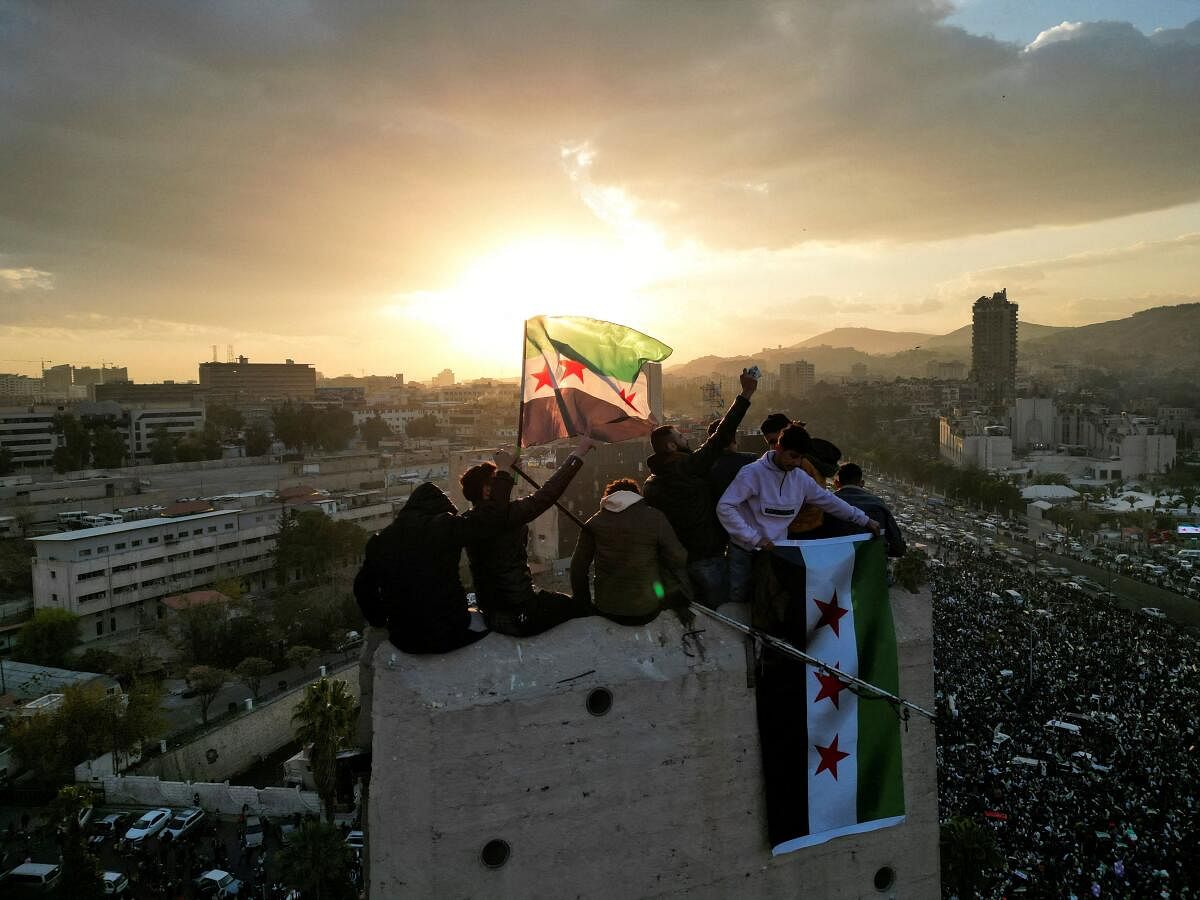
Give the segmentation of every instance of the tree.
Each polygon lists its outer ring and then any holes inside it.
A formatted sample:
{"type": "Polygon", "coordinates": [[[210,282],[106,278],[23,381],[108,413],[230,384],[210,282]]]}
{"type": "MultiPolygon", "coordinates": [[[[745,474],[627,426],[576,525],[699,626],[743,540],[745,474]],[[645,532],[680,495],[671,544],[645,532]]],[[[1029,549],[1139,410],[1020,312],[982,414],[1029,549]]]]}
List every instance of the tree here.
{"type": "Polygon", "coordinates": [[[67,655],[79,642],[79,626],[78,617],[69,611],[57,608],[42,608],[35,611],[33,617],[24,624],[18,633],[14,657],[20,660],[44,665],[61,667],[65,665],[67,655]]]}
{"type": "Polygon", "coordinates": [[[29,541],[22,539],[0,540],[0,596],[28,597],[32,592],[32,571],[29,559],[36,555],[29,541]]]}
{"type": "Polygon", "coordinates": [[[94,465],[101,468],[118,468],[124,463],[126,452],[125,442],[118,431],[110,425],[104,423],[92,431],[92,449],[94,465]]]}
{"type": "Polygon", "coordinates": [[[152,431],[148,449],[153,464],[164,464],[176,462],[176,441],[164,426],[157,426],[152,431]]]}
{"type": "Polygon", "coordinates": [[[921,550],[914,549],[909,551],[895,564],[894,573],[896,582],[912,593],[917,593],[922,585],[927,582],[927,555],[921,550]]]}
{"type": "Polygon", "coordinates": [[[261,425],[254,425],[244,431],[245,450],[246,456],[262,456],[269,452],[272,442],[271,433],[261,425]]]}
{"type": "Polygon", "coordinates": [[[90,788],[80,785],[68,785],[61,788],[52,806],[52,816],[59,821],[62,871],[60,877],[59,895],[77,900],[104,900],[105,894],[99,859],[89,850],[84,831],[79,822],[79,815],[82,810],[94,803],[93,793],[90,788]]]}
{"type": "Polygon", "coordinates": [[[375,415],[362,423],[359,427],[360,434],[369,449],[377,449],[381,440],[392,435],[391,429],[381,417],[375,415]]]}
{"type": "Polygon", "coordinates": [[[405,436],[412,438],[427,438],[436,437],[438,433],[437,419],[431,415],[427,415],[410,420],[405,426],[405,436]]]}
{"type": "Polygon", "coordinates": [[[15,464],[11,450],[6,447],[0,447],[0,476],[12,474],[15,470],[15,464]]]}
{"type": "Polygon", "coordinates": [[[296,738],[303,746],[309,746],[309,762],[315,784],[323,805],[327,822],[332,823],[336,796],[336,753],[349,745],[355,730],[359,707],[344,682],[322,678],[306,686],[304,694],[293,716],[296,738]]]}
{"type": "Polygon", "coordinates": [[[260,657],[247,657],[238,664],[234,671],[239,680],[250,689],[255,700],[259,699],[262,680],[273,671],[273,666],[269,661],[260,657]]]}
{"type": "Polygon", "coordinates": [[[288,666],[298,668],[304,672],[308,667],[317,656],[318,652],[315,648],[301,644],[288,648],[286,655],[288,666]]]}
{"type": "Polygon", "coordinates": [[[205,416],[206,422],[212,424],[224,438],[234,438],[244,428],[244,418],[241,412],[233,407],[213,402],[206,407],[205,416]]]}
{"type": "Polygon", "coordinates": [[[327,452],[333,452],[345,450],[355,435],[356,429],[351,411],[339,408],[331,408],[320,410],[314,410],[310,407],[304,408],[313,419],[312,428],[315,442],[320,449],[327,452]]]}
{"type": "Polygon", "coordinates": [[[158,683],[147,681],[135,681],[123,700],[119,697],[107,697],[110,708],[107,733],[112,754],[114,774],[121,772],[132,753],[146,743],[157,739],[166,731],[167,722],[162,711],[163,690],[158,683]]]}
{"type": "Polygon", "coordinates": [[[310,421],[303,411],[305,407],[295,405],[290,400],[272,409],[272,417],[275,437],[287,447],[293,449],[302,454],[305,447],[313,443],[313,438],[310,421]]]}
{"type": "Polygon", "coordinates": [[[79,470],[86,466],[91,456],[91,435],[75,415],[64,413],[53,416],[52,431],[61,436],[62,442],[52,455],[52,463],[57,473],[79,470]]]}
{"type": "Polygon", "coordinates": [[[204,604],[190,605],[180,610],[176,618],[178,642],[186,658],[196,665],[206,665],[219,659],[221,655],[221,645],[226,637],[229,612],[229,604],[223,600],[204,604]]]}
{"type": "Polygon", "coordinates": [[[974,820],[960,815],[942,823],[940,827],[940,849],[943,886],[959,897],[972,897],[981,895],[988,869],[998,865],[1001,861],[991,834],[974,820]]]}
{"type": "Polygon", "coordinates": [[[311,580],[319,577],[335,566],[354,563],[361,557],[368,535],[360,527],[351,522],[335,521],[319,511],[307,510],[301,512],[289,511],[282,520],[275,547],[275,567],[277,584],[286,584],[292,572],[298,571],[302,579],[311,580]]]}
{"type": "Polygon", "coordinates": [[[196,695],[200,705],[201,714],[203,723],[207,724],[209,708],[217,695],[223,687],[227,679],[227,673],[223,670],[208,666],[194,666],[188,671],[187,682],[196,695]]]}
{"type": "Polygon", "coordinates": [[[1189,485],[1180,488],[1179,494],[1184,505],[1186,514],[1190,514],[1200,494],[1196,487],[1189,485]]]}
{"type": "Polygon", "coordinates": [[[341,832],[337,827],[328,823],[305,821],[278,854],[279,875],[284,884],[299,892],[300,896],[317,900],[353,900],[357,893],[350,878],[353,865],[351,849],[346,845],[341,832]]]}

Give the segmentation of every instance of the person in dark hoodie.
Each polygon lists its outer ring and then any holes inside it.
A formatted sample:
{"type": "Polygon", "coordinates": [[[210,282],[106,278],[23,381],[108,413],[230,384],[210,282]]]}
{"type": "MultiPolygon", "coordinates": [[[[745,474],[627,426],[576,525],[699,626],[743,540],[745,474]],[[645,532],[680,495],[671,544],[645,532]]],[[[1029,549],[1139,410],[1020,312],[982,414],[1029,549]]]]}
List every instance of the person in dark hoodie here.
{"type": "MultiPolygon", "coordinates": [[[[742,468],[758,459],[756,454],[736,451],[736,436],[716,459],[709,473],[709,483],[712,515],[716,519],[716,504],[742,468]]],[[[725,548],[728,579],[728,598],[729,602],[742,603],[749,601],[753,585],[753,554],[728,541],[725,548]]],[[[720,419],[710,423],[709,435],[714,434],[720,424],[720,419]]]]}
{"type": "Polygon", "coordinates": [[[637,483],[632,479],[619,479],[606,485],[599,512],[591,517],[581,531],[571,562],[571,582],[576,601],[591,598],[589,571],[595,563],[595,585],[594,608],[602,615],[620,624],[638,626],[652,621],[667,604],[681,594],[685,600],[689,592],[685,550],[663,513],[644,502],[637,483]]]}
{"type": "Polygon", "coordinates": [[[651,474],[643,488],[646,503],[664,513],[688,554],[688,571],[700,601],[714,607],[727,599],[728,583],[724,553],[727,537],[712,512],[716,498],[711,495],[708,477],[713,464],[731,442],[750,404],[750,399],[759,384],[756,377],[745,370],[740,379],[742,389],[717,428],[700,447],[693,451],[684,436],[673,426],[665,425],[655,429],[650,436],[654,453],[646,462],[651,474]]]}
{"type": "MultiPolygon", "coordinates": [[[[529,533],[528,524],[548,510],[561,496],[583,465],[584,458],[595,444],[585,436],[551,478],[532,495],[507,502],[504,530],[469,541],[467,547],[477,604],[491,630],[517,637],[536,635],[573,618],[590,616],[594,612],[585,597],[581,603],[567,594],[537,589],[533,582],[527,555],[529,533]]],[[[491,512],[497,466],[486,461],[469,469],[459,478],[464,497],[474,505],[462,517],[468,521],[491,512]]]]}
{"type": "MultiPolygon", "coordinates": [[[[906,551],[906,544],[902,533],[892,513],[882,499],[865,489],[863,485],[863,473],[861,467],[854,463],[846,463],[841,466],[835,479],[835,495],[849,504],[862,510],[882,525],[883,535],[886,542],[888,556],[894,558],[904,557],[906,551]]],[[[853,533],[858,530],[837,520],[835,524],[846,528],[842,533],[853,533]]]]}
{"type": "Polygon", "coordinates": [[[418,654],[449,652],[474,642],[488,633],[481,621],[474,625],[459,573],[460,552],[469,542],[500,533],[507,525],[508,498],[513,486],[513,455],[501,450],[493,457],[498,467],[492,486],[493,503],[478,515],[469,518],[459,515],[451,499],[432,482],[419,485],[391,524],[368,540],[361,569],[354,582],[354,594],[370,627],[387,629],[390,641],[401,651],[418,654]]]}

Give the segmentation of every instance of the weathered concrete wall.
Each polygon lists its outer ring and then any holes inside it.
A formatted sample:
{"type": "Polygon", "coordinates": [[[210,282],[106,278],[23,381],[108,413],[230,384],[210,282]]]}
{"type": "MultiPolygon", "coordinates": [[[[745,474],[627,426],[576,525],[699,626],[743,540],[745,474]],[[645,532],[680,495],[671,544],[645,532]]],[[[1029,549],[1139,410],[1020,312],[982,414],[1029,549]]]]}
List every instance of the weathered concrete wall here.
{"type": "MultiPolygon", "coordinates": [[[[243,771],[268,754],[294,739],[292,716],[302,697],[304,685],[295,688],[223,723],[194,741],[160,756],[152,757],[137,766],[138,775],[150,775],[177,781],[221,781],[243,771]],[[215,751],[215,759],[209,760],[210,750],[215,751]]],[[[345,681],[354,697],[359,694],[359,667],[357,662],[329,674],[330,679],[345,681]]]]}
{"type": "Polygon", "coordinates": [[[245,804],[252,813],[272,817],[314,813],[320,815],[321,808],[318,794],[293,788],[259,788],[219,783],[164,781],[152,776],[109,776],[98,780],[104,791],[104,803],[111,805],[127,805],[182,808],[194,805],[196,794],[200,797],[199,805],[209,812],[232,815],[240,813],[245,804]]]}
{"type": "MultiPolygon", "coordinates": [[[[376,653],[374,754],[369,817],[371,896],[522,897],[919,897],[939,897],[934,732],[929,722],[914,718],[903,738],[907,823],[772,859],[767,841],[754,692],[748,685],[745,645],[741,637],[715,622],[701,620],[705,655],[686,655],[682,627],[669,615],[645,628],[623,628],[599,619],[576,620],[532,640],[518,640],[495,634],[472,646],[445,656],[418,657],[400,654],[385,642],[376,653]],[[491,870],[480,863],[481,848],[493,838],[509,843],[512,855],[504,866],[491,870]],[[604,716],[590,715],[585,704],[590,691],[604,686],[613,693],[612,709],[604,716]],[[895,871],[894,885],[881,893],[874,886],[875,873],[886,866],[895,871]]],[[[893,598],[900,644],[902,693],[929,706],[933,693],[929,596],[900,594],[893,598]]]]}

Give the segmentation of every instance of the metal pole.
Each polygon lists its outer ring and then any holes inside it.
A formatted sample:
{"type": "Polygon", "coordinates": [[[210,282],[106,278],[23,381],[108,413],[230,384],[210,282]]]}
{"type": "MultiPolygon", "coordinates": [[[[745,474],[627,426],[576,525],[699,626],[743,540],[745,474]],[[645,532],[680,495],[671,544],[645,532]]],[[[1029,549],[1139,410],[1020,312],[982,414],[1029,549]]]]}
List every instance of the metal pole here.
{"type": "Polygon", "coordinates": [[[852,686],[863,690],[877,697],[912,711],[932,721],[936,721],[936,714],[811,656],[795,647],[791,644],[758,629],[735,620],[699,603],[691,602],[688,606],[694,611],[703,614],[742,633],[761,641],[768,646],[803,662],[852,686]]]}
{"type": "Polygon", "coordinates": [[[524,371],[528,340],[528,320],[524,320],[522,332],[522,347],[520,359],[521,371],[521,378],[519,396],[518,419],[516,454],[519,458],[522,447],[523,431],[523,401],[526,377],[524,371]]]}

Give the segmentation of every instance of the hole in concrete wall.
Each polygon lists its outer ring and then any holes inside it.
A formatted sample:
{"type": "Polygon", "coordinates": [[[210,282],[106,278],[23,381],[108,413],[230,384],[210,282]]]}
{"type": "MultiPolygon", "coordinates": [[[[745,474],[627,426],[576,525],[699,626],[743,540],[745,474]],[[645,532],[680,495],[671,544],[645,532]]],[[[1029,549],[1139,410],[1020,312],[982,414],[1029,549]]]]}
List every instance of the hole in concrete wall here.
{"type": "Polygon", "coordinates": [[[894,869],[888,866],[884,866],[877,870],[874,876],[874,886],[879,891],[886,891],[892,888],[895,884],[896,876],[894,869]]]}
{"type": "Polygon", "coordinates": [[[206,757],[207,761],[211,764],[216,762],[219,756],[218,751],[214,748],[209,748],[206,752],[206,757]]]}
{"type": "Polygon", "coordinates": [[[486,867],[494,869],[502,867],[508,860],[511,854],[511,847],[506,841],[499,839],[492,839],[485,844],[480,853],[480,859],[486,867]]]}
{"type": "Polygon", "coordinates": [[[608,713],[612,707],[613,697],[611,691],[606,688],[596,688],[589,693],[586,702],[587,711],[594,716],[602,716],[608,713]]]}

